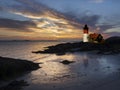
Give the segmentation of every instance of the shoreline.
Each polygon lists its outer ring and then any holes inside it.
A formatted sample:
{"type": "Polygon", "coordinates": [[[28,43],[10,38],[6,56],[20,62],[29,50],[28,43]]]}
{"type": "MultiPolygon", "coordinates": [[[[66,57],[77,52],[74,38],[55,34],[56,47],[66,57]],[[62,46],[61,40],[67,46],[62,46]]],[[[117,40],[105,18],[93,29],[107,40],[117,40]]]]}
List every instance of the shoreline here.
{"type": "Polygon", "coordinates": [[[40,68],[38,63],[35,63],[31,61],[26,60],[16,59],[4,57],[0,57],[0,81],[5,81],[15,77],[20,76],[25,73],[29,71],[35,70],[39,68],[40,68]]]}
{"type": "MultiPolygon", "coordinates": [[[[82,45],[85,47],[90,47],[91,50],[85,50],[82,48],[83,50],[80,50],[80,45],[82,42],[74,42],[70,43],[65,43],[47,47],[47,49],[53,49],[53,51],[46,52],[42,51],[42,53],[47,54],[47,53],[52,54],[63,55],[63,57],[64,58],[58,58],[62,56],[57,56],[57,60],[56,58],[50,58],[52,59],[48,62],[47,62],[49,58],[50,57],[47,57],[45,62],[41,65],[39,66],[42,66],[42,68],[37,70],[34,68],[34,66],[36,64],[38,64],[42,59],[44,62],[44,58],[40,58],[40,61],[38,59],[38,63],[35,63],[34,65],[30,62],[25,60],[8,58],[4,57],[0,57],[0,58],[4,58],[3,62],[8,63],[7,65],[4,64],[5,67],[10,64],[14,64],[18,67],[19,65],[22,66],[23,64],[24,68],[23,67],[21,71],[23,72],[16,74],[20,76],[17,76],[18,78],[22,76],[24,77],[25,74],[29,76],[30,75],[26,73],[28,73],[33,70],[36,70],[35,73],[34,71],[29,74],[34,73],[33,76],[25,78],[16,79],[16,76],[14,80],[11,76],[10,79],[12,78],[12,81],[6,83],[8,84],[1,86],[0,85],[0,90],[9,90],[7,89],[15,90],[19,90],[19,88],[21,88],[27,90],[34,90],[32,89],[40,90],[38,89],[47,90],[56,90],[61,89],[65,90],[68,89],[72,90],[74,89],[78,90],[84,88],[82,89],[89,90],[87,89],[94,90],[105,90],[109,88],[109,89],[112,90],[120,90],[115,87],[119,88],[119,81],[120,83],[119,76],[120,75],[119,73],[120,69],[116,67],[120,63],[115,61],[117,60],[114,57],[111,62],[111,60],[108,60],[112,58],[108,58],[104,60],[104,55],[106,57],[110,57],[110,55],[112,55],[116,54],[115,57],[119,53],[109,54],[109,56],[107,56],[102,54],[107,54],[109,52],[98,53],[98,51],[96,51],[92,50],[90,45],[93,45],[87,43],[81,44],[82,45]],[[110,72],[111,72],[110,76],[111,77],[105,78],[107,77],[103,78],[101,77],[103,76],[96,78],[96,80],[99,79],[101,81],[97,83],[96,82],[95,83],[93,78],[93,83],[92,82],[92,78],[90,75],[89,71],[92,72],[97,75],[95,75],[95,76],[103,74],[106,72],[106,74],[110,72]],[[68,57],[64,57],[64,54],[68,53],[72,54],[74,53],[78,53],[80,52],[84,53],[88,52],[90,53],[90,57],[83,54],[81,54],[74,57],[76,58],[72,60],[72,59],[68,57]],[[59,73],[58,71],[58,77],[56,74],[52,74],[54,78],[50,78],[49,75],[50,76],[49,72],[54,72],[58,67],[60,71],[59,73]],[[61,74],[62,71],[67,70],[66,68],[69,68],[72,73],[63,73],[61,74]],[[65,85],[60,82],[66,80],[66,83],[68,80],[72,80],[69,86],[69,82],[65,85]],[[100,60],[93,56],[93,54],[100,56],[103,56],[100,60]],[[108,65],[103,65],[103,67],[101,67],[102,63],[102,61],[107,61],[108,63],[108,65]],[[53,85],[51,82],[52,79],[55,79],[59,84],[58,85],[54,83],[54,80],[53,81],[53,85]],[[49,82],[45,84],[42,84],[42,80],[48,80],[49,82]],[[11,62],[12,61],[7,62],[7,60],[11,60],[10,59],[14,60],[11,62]],[[29,70],[24,67],[30,68],[28,67],[31,67],[31,69],[29,70]],[[20,60],[20,62],[15,62],[18,60],[20,60]],[[86,71],[86,72],[81,70],[85,69],[86,71]],[[109,87],[113,87],[115,89],[112,89],[109,87]],[[70,61],[70,62],[65,61],[67,60],[70,61]],[[113,74],[113,76],[111,76],[112,72],[113,74]],[[58,50],[56,53],[55,50],[58,50]],[[100,71],[104,71],[104,73],[102,72],[100,71]],[[89,79],[88,77],[90,77],[90,81],[89,79]],[[84,79],[85,77],[86,79],[85,81],[84,79]],[[63,52],[61,51],[66,50],[63,52]],[[74,63],[71,62],[75,61],[74,63]],[[87,79],[88,81],[88,82],[86,81],[87,79]],[[49,83],[50,85],[50,86],[48,85],[49,83]],[[58,46],[60,47],[55,47],[58,46]],[[61,61],[56,61],[59,60],[61,61]],[[24,70],[25,68],[25,71],[23,71],[24,70]],[[89,70],[94,70],[92,71],[89,70]],[[83,74],[86,73],[88,74],[83,74]],[[72,82],[74,81],[75,83],[72,82]],[[92,55],[91,53],[92,51],[92,55]],[[100,68],[99,66],[100,64],[100,68]],[[44,73],[43,71],[44,69],[44,73]]],[[[32,49],[29,51],[34,50],[36,49],[32,49]]],[[[0,68],[1,66],[3,64],[0,64],[0,68]]],[[[38,54],[38,56],[40,55],[42,54],[38,54]]],[[[117,49],[116,47],[115,51],[117,49]]],[[[18,68],[14,68],[17,69],[19,69],[18,68]]],[[[17,70],[18,72],[20,71],[18,70],[17,70]]],[[[100,49],[103,50],[105,49],[100,49]]]]}
{"type": "Polygon", "coordinates": [[[49,46],[47,47],[42,51],[32,51],[32,53],[36,53],[36,54],[40,53],[45,54],[52,54],[61,55],[65,55],[66,53],[79,52],[93,51],[97,51],[97,54],[102,54],[106,55],[119,54],[120,52],[120,37],[113,37],[106,39],[104,43],[99,43],[85,42],[86,43],[82,42],[66,43],[58,44],[53,46],[49,46]]]}

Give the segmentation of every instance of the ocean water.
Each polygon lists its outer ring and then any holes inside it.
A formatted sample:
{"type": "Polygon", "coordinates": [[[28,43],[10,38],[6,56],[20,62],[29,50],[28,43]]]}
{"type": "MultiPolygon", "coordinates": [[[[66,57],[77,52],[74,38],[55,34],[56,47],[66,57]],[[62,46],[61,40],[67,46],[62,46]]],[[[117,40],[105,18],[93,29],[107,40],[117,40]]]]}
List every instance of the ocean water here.
{"type": "Polygon", "coordinates": [[[0,42],[0,56],[7,57],[22,59],[24,59],[39,63],[43,63],[39,65],[41,66],[39,67],[43,67],[37,70],[31,72],[17,79],[22,79],[28,82],[29,86],[23,88],[23,90],[81,90],[93,90],[93,88],[96,88],[107,83],[112,82],[119,79],[120,81],[120,55],[100,55],[94,54],[90,52],[85,52],[67,53],[66,55],[58,56],[54,54],[35,54],[30,52],[34,51],[43,50],[48,46],[55,45],[61,43],[66,43],[64,42],[0,42]],[[66,60],[75,61],[75,62],[69,65],[65,65],[59,62],[63,60],[66,60]]]}
{"type": "Polygon", "coordinates": [[[45,47],[58,44],[62,42],[0,42],[0,56],[7,57],[16,58],[20,59],[24,59],[33,61],[40,58],[45,58],[43,57],[47,55],[42,54],[44,55],[40,54],[42,55],[37,55],[31,52],[33,51],[44,50],[45,48],[45,47]]]}

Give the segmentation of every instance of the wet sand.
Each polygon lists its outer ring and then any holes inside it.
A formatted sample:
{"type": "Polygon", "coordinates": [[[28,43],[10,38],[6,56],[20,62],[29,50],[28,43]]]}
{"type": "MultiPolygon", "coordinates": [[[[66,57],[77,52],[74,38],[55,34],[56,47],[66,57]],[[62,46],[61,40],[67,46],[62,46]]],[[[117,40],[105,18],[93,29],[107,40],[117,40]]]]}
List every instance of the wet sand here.
{"type": "Polygon", "coordinates": [[[3,90],[11,89],[14,90],[18,89],[19,90],[120,90],[120,85],[119,87],[120,79],[120,61],[119,59],[120,55],[101,55],[101,56],[90,54],[92,53],[72,53],[74,54],[69,54],[62,56],[60,56],[52,55],[47,58],[46,58],[43,60],[39,59],[34,62],[39,63],[43,63],[39,66],[43,67],[41,68],[23,76],[16,79],[18,81],[12,81],[8,83],[5,87],[1,88],[3,90]],[[66,60],[66,59],[70,61],[74,61],[74,63],[66,64],[60,62],[66,60]],[[23,82],[25,83],[20,83],[23,82]]]}
{"type": "MultiPolygon", "coordinates": [[[[43,62],[42,67],[42,68],[36,71],[34,71],[30,74],[23,78],[30,84],[29,86],[24,88],[24,90],[120,90],[120,85],[119,87],[120,79],[120,61],[119,59],[120,55],[112,55],[106,56],[108,55],[102,55],[100,56],[87,53],[76,53],[74,54],[69,54],[62,56],[57,56],[55,55],[51,56],[51,60],[49,60],[46,57],[46,60],[38,60],[35,62],[43,62]],[[71,61],[75,61],[75,62],[68,65],[65,65],[61,63],[60,62],[65,59],[67,59],[71,61]]],[[[50,59],[50,57],[48,58],[50,59]]]]}

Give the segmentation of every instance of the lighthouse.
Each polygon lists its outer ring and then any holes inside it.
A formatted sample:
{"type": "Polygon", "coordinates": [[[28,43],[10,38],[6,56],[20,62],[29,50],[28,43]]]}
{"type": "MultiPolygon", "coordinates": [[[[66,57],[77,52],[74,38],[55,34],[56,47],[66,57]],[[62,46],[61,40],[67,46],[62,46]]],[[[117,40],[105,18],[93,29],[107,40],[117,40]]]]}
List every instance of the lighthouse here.
{"type": "Polygon", "coordinates": [[[89,29],[87,25],[87,23],[83,28],[83,42],[89,42],[89,38],[88,40],[89,33],[88,35],[89,32],[89,29]]]}

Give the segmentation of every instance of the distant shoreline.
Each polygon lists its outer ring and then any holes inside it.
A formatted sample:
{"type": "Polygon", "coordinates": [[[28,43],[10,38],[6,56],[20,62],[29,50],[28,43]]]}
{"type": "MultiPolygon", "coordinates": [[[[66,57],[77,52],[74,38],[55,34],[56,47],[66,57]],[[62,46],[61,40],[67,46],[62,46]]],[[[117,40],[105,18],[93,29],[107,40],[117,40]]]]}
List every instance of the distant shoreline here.
{"type": "Polygon", "coordinates": [[[79,40],[0,40],[0,42],[77,42],[81,40],[79,40]]]}
{"type": "Polygon", "coordinates": [[[0,40],[0,42],[60,42],[57,40],[0,40]]]}

